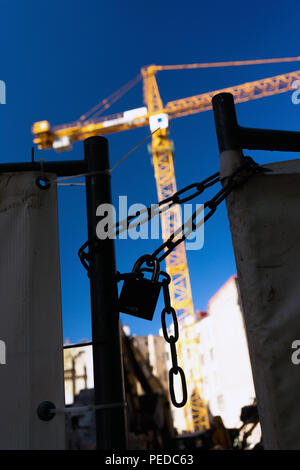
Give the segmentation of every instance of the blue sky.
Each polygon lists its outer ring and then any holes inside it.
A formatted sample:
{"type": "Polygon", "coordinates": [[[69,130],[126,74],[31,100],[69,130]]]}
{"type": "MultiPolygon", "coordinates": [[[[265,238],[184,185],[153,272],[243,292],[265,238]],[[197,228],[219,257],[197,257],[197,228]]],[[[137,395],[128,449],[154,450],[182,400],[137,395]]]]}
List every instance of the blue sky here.
{"type": "MultiPolygon", "coordinates": [[[[33,122],[47,118],[53,125],[72,121],[135,76],[144,64],[174,64],[296,56],[300,56],[299,31],[300,6],[298,2],[244,1],[219,1],[211,2],[167,0],[150,2],[131,0],[126,1],[66,0],[61,1],[13,0],[0,0],[0,79],[5,81],[7,86],[7,105],[0,105],[0,162],[30,161],[32,138],[30,129],[33,122]]],[[[77,257],[78,247],[86,240],[85,188],[58,188],[64,337],[76,341],[91,336],[89,286],[87,277],[77,257]]],[[[209,299],[215,292],[236,270],[224,203],[205,227],[205,242],[203,250],[187,252],[195,307],[204,310],[209,299]]],[[[218,170],[218,151],[212,112],[207,112],[171,121],[171,135],[175,145],[175,165],[178,188],[202,179],[218,170]]],[[[232,68],[163,72],[157,76],[163,102],[170,100],[299,69],[299,63],[232,68]]],[[[152,166],[146,143],[123,162],[114,172],[112,180],[113,196],[116,202],[119,195],[127,195],[129,203],[140,202],[148,205],[157,200],[152,166]]],[[[237,105],[239,124],[247,126],[296,130],[300,130],[300,106],[292,105],[290,93],[237,105]]],[[[152,252],[159,241],[123,241],[116,242],[117,266],[120,272],[130,271],[136,258],[145,252],[152,252]]],[[[109,136],[111,165],[115,163],[150,132],[146,127],[136,130],[109,136]]],[[[122,315],[122,323],[130,325],[132,332],[139,334],[157,333],[160,326],[159,307],[152,323],[122,315]]],[[[141,83],[110,110],[116,112],[142,106],[142,88],[141,83]]],[[[77,143],[72,152],[58,155],[51,151],[36,151],[36,158],[50,160],[82,158],[83,143],[77,143]]],[[[260,163],[290,159],[297,155],[261,152],[250,153],[260,163]]]]}

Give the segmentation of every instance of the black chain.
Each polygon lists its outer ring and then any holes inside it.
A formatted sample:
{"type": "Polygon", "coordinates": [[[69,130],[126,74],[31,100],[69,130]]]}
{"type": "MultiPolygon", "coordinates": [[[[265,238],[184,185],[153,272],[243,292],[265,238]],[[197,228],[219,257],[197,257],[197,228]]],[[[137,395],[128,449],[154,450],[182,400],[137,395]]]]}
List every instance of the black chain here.
{"type": "MultiPolygon", "coordinates": [[[[215,212],[218,206],[233,190],[247,181],[252,175],[266,171],[272,171],[257,164],[249,157],[245,157],[245,162],[232,175],[227,178],[225,183],[220,191],[202,206],[202,211],[209,208],[209,210],[199,223],[196,221],[199,214],[198,209],[193,213],[189,220],[173,233],[170,238],[155,250],[153,254],[149,256],[154,261],[159,263],[169,255],[174,250],[176,246],[183,242],[191,232],[195,231],[202,224],[206,222],[215,212]],[[175,239],[180,233],[184,233],[180,238],[175,239]]],[[[176,312],[171,303],[169,288],[171,277],[166,272],[159,272],[165,277],[162,282],[164,298],[164,307],[161,314],[161,319],[163,335],[165,340],[170,346],[172,366],[169,372],[169,386],[171,401],[174,406],[179,408],[185,405],[188,398],[186,381],[184,371],[178,364],[176,344],[179,339],[179,327],[176,312]],[[174,376],[179,374],[182,388],[182,399],[179,403],[177,400],[174,388],[174,376]],[[166,322],[166,315],[171,315],[173,323],[173,334],[169,334],[166,322]]],[[[220,181],[219,173],[215,173],[201,182],[191,184],[180,190],[170,197],[159,202],[155,207],[147,208],[119,222],[115,225],[116,231],[116,235],[129,228],[129,224],[137,217],[146,214],[145,218],[139,225],[147,222],[157,214],[169,209],[175,204],[182,204],[193,199],[203,192],[204,190],[220,181]],[[181,197],[190,190],[194,190],[191,194],[181,197]]],[[[96,235],[91,239],[84,243],[78,252],[79,257],[83,265],[89,273],[89,254],[84,251],[86,248],[90,248],[93,243],[97,247],[98,239],[96,235]]],[[[142,268],[139,273],[132,273],[125,275],[117,275],[118,280],[124,279],[129,276],[143,277],[142,271],[152,271],[148,268],[142,268]]],[[[147,262],[148,266],[152,264],[147,262]]]]}
{"type": "Polygon", "coordinates": [[[148,214],[144,220],[138,222],[139,225],[142,225],[150,220],[155,216],[165,211],[170,209],[173,205],[178,204],[182,204],[188,201],[193,199],[199,195],[204,192],[204,190],[213,185],[219,181],[219,173],[215,173],[201,182],[193,183],[178,191],[171,196],[155,204],[154,207],[149,207],[137,212],[133,215],[127,217],[127,218],[120,221],[116,223],[116,230],[115,234],[118,235],[124,231],[129,229],[129,225],[135,218],[139,217],[144,214],[148,214]],[[189,191],[195,188],[195,191],[191,194],[183,198],[180,198],[181,195],[189,191]]]}
{"type": "MultiPolygon", "coordinates": [[[[227,180],[222,189],[210,200],[204,203],[202,211],[208,208],[209,212],[203,217],[201,221],[197,223],[195,222],[199,214],[199,210],[196,210],[188,220],[180,227],[162,244],[152,253],[153,257],[158,259],[159,263],[163,260],[181,243],[186,240],[187,236],[198,228],[208,220],[215,212],[219,205],[232,191],[246,182],[252,175],[271,170],[260,166],[250,157],[244,157],[245,163],[238,168],[227,180]],[[182,236],[176,239],[176,236],[184,232],[185,232],[182,236]]],[[[215,184],[214,180],[210,185],[215,184]]],[[[219,176],[216,180],[219,181],[219,176]]]]}
{"type": "MultiPolygon", "coordinates": [[[[160,262],[166,258],[176,247],[185,240],[189,234],[197,229],[211,217],[215,212],[218,206],[233,190],[247,181],[251,175],[271,170],[260,166],[250,157],[244,157],[245,162],[228,178],[226,183],[220,191],[211,199],[203,204],[203,210],[210,209],[200,222],[196,222],[198,215],[198,210],[193,213],[191,217],[162,244],[153,252],[153,257],[160,262]],[[181,237],[175,238],[182,233],[184,233],[181,237]]],[[[134,219],[146,213],[145,219],[137,221],[139,226],[151,220],[156,215],[168,210],[175,204],[182,204],[193,199],[202,193],[209,187],[214,185],[220,181],[219,173],[218,172],[205,179],[201,182],[193,183],[178,191],[170,197],[163,200],[151,207],[149,207],[116,223],[115,228],[115,235],[117,236],[125,230],[128,230],[134,219]],[[181,196],[194,189],[191,195],[181,196]]],[[[88,240],[79,248],[78,255],[83,266],[89,273],[89,254],[84,251],[93,244],[97,245],[98,241],[96,234],[92,239],[88,240]]]]}
{"type": "Polygon", "coordinates": [[[187,389],[185,375],[183,370],[178,364],[176,344],[179,339],[179,328],[178,321],[175,309],[171,305],[170,294],[169,289],[169,285],[171,281],[171,277],[165,272],[159,273],[166,277],[162,282],[163,291],[164,297],[164,307],[161,314],[161,319],[163,335],[166,342],[169,343],[170,347],[172,366],[169,372],[169,386],[171,401],[174,406],[178,408],[182,407],[186,404],[188,396],[187,393],[187,389]],[[179,402],[177,401],[174,388],[174,375],[176,375],[179,373],[181,381],[182,391],[182,400],[179,402]],[[169,335],[168,330],[166,323],[166,315],[171,315],[172,317],[174,331],[173,334],[169,335]]]}
{"type": "MultiPolygon", "coordinates": [[[[159,268],[160,273],[164,278],[160,283],[163,289],[164,303],[164,307],[161,313],[161,320],[163,335],[166,342],[169,343],[170,347],[172,366],[169,372],[169,388],[171,401],[174,406],[179,408],[184,406],[186,404],[188,396],[185,375],[183,369],[178,364],[176,344],[179,339],[179,326],[176,311],[171,305],[171,301],[169,289],[169,285],[171,281],[170,275],[164,271],[160,271],[160,266],[159,268]],[[179,374],[180,375],[182,390],[182,399],[179,403],[176,398],[174,387],[174,375],[179,374]],[[173,334],[169,334],[166,319],[166,315],[171,315],[173,324],[173,334]]],[[[126,279],[131,278],[138,280],[144,277],[144,272],[153,272],[153,268],[142,267],[139,271],[123,274],[117,273],[116,278],[118,282],[122,280],[126,281],[126,279]]],[[[145,260],[148,265],[154,264],[157,260],[153,259],[151,255],[145,255],[145,260]]]]}
{"type": "MultiPolygon", "coordinates": [[[[147,215],[143,220],[139,220],[138,224],[142,225],[161,213],[170,209],[174,204],[182,204],[193,199],[205,191],[209,187],[215,184],[219,181],[219,174],[218,172],[205,179],[201,182],[193,183],[178,191],[171,196],[157,203],[153,206],[149,207],[137,212],[133,215],[128,216],[127,218],[117,222],[115,226],[115,235],[118,235],[124,231],[129,229],[133,220],[145,214],[147,215]],[[191,194],[182,198],[180,196],[195,188],[195,191],[191,194]]],[[[84,251],[92,244],[98,242],[98,238],[96,235],[87,241],[79,248],[78,255],[82,264],[87,271],[89,271],[89,254],[84,251]]]]}

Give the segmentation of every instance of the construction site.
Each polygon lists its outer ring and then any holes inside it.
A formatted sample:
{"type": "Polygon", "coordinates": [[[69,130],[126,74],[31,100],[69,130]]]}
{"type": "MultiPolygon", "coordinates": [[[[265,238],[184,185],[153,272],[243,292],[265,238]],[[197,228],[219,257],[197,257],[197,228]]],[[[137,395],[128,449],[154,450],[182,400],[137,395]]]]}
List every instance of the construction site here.
{"type": "MultiPolygon", "coordinates": [[[[296,115],[300,98],[300,56],[265,50],[256,56],[242,48],[227,61],[228,55],[211,51],[204,60],[171,61],[177,55],[153,55],[153,62],[162,57],[166,65],[142,65],[143,51],[110,73],[106,58],[115,50],[102,48],[103,57],[98,65],[92,40],[90,52],[78,45],[79,69],[76,54],[65,59],[61,52],[60,36],[66,40],[66,50],[75,34],[74,25],[63,26],[58,16],[58,37],[51,34],[50,63],[57,60],[57,72],[51,79],[44,68],[32,89],[33,110],[26,111],[27,126],[20,133],[20,145],[28,145],[21,155],[17,138],[12,146],[8,127],[9,154],[3,151],[0,166],[0,226],[1,248],[0,290],[2,301],[0,320],[0,450],[104,451],[109,464],[134,451],[150,451],[156,464],[160,454],[190,456],[180,464],[197,463],[191,457],[199,451],[227,450],[244,452],[300,450],[300,426],[298,396],[300,381],[299,235],[300,130],[296,115]],[[60,91],[59,73],[69,77],[60,91]],[[73,69],[82,73],[73,83],[73,69]]],[[[94,0],[89,0],[96,17],[76,4],[74,18],[83,38],[103,12],[94,0]],[[81,13],[86,19],[81,26],[81,13]]],[[[9,79],[0,80],[0,110],[4,115],[11,99],[9,79]]],[[[177,57],[193,57],[186,50],[177,57]]],[[[152,54],[147,49],[145,64],[152,54]]]]}

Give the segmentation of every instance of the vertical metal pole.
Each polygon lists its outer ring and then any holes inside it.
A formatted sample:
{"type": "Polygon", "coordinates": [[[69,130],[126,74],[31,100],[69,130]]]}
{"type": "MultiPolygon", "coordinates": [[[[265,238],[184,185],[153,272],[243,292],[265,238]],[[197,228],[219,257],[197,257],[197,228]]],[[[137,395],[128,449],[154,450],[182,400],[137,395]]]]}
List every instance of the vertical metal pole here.
{"type": "Polygon", "coordinates": [[[215,95],[212,99],[213,111],[218,142],[220,153],[229,150],[239,150],[242,148],[240,140],[240,128],[238,124],[237,119],[233,95],[225,92],[215,95]]]}
{"type": "MultiPolygon", "coordinates": [[[[93,348],[94,378],[95,404],[121,403],[125,401],[120,332],[120,322],[117,302],[118,298],[115,263],[114,240],[108,238],[104,240],[99,240],[89,248],[90,262],[91,311],[93,348]]],[[[96,210],[99,205],[105,203],[111,204],[111,188],[110,175],[103,173],[109,169],[108,143],[105,138],[96,136],[84,140],[84,150],[89,172],[104,171],[100,174],[86,177],[86,190],[88,233],[89,240],[96,235],[96,226],[100,219],[96,215],[96,210]]],[[[96,427],[97,449],[126,449],[126,415],[124,406],[96,411],[96,427]]]]}

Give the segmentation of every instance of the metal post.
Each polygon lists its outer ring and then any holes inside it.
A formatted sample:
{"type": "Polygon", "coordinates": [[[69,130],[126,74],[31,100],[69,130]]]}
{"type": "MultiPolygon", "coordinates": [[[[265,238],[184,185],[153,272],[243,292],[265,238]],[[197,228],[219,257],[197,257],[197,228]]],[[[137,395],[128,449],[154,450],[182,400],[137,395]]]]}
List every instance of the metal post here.
{"type": "Polygon", "coordinates": [[[212,102],[214,115],[215,124],[218,142],[220,153],[228,150],[238,150],[242,148],[239,136],[239,128],[237,120],[233,95],[229,93],[224,92],[216,95],[212,98],[212,102]]]}
{"type": "Polygon", "coordinates": [[[229,93],[219,93],[212,98],[212,104],[214,113],[215,125],[220,152],[245,149],[254,150],[286,151],[289,152],[300,152],[300,131],[273,130],[267,129],[259,129],[242,127],[238,125],[233,95],[229,93]]]}
{"type": "MultiPolygon", "coordinates": [[[[92,327],[94,377],[95,405],[113,403],[124,403],[125,399],[120,337],[120,324],[118,306],[118,298],[115,263],[114,240],[108,238],[104,240],[99,240],[89,248],[90,262],[91,315],[92,327]]],[[[96,427],[97,449],[126,449],[126,418],[125,407],[118,407],[108,409],[96,410],[96,427]]],[[[110,174],[102,174],[86,177],[86,188],[88,235],[89,239],[94,238],[96,231],[96,225],[99,221],[99,217],[96,217],[96,210],[99,205],[105,203],[111,204],[111,191],[110,174]]],[[[108,142],[104,137],[95,136],[84,140],[84,150],[89,172],[109,170],[108,142]]]]}

